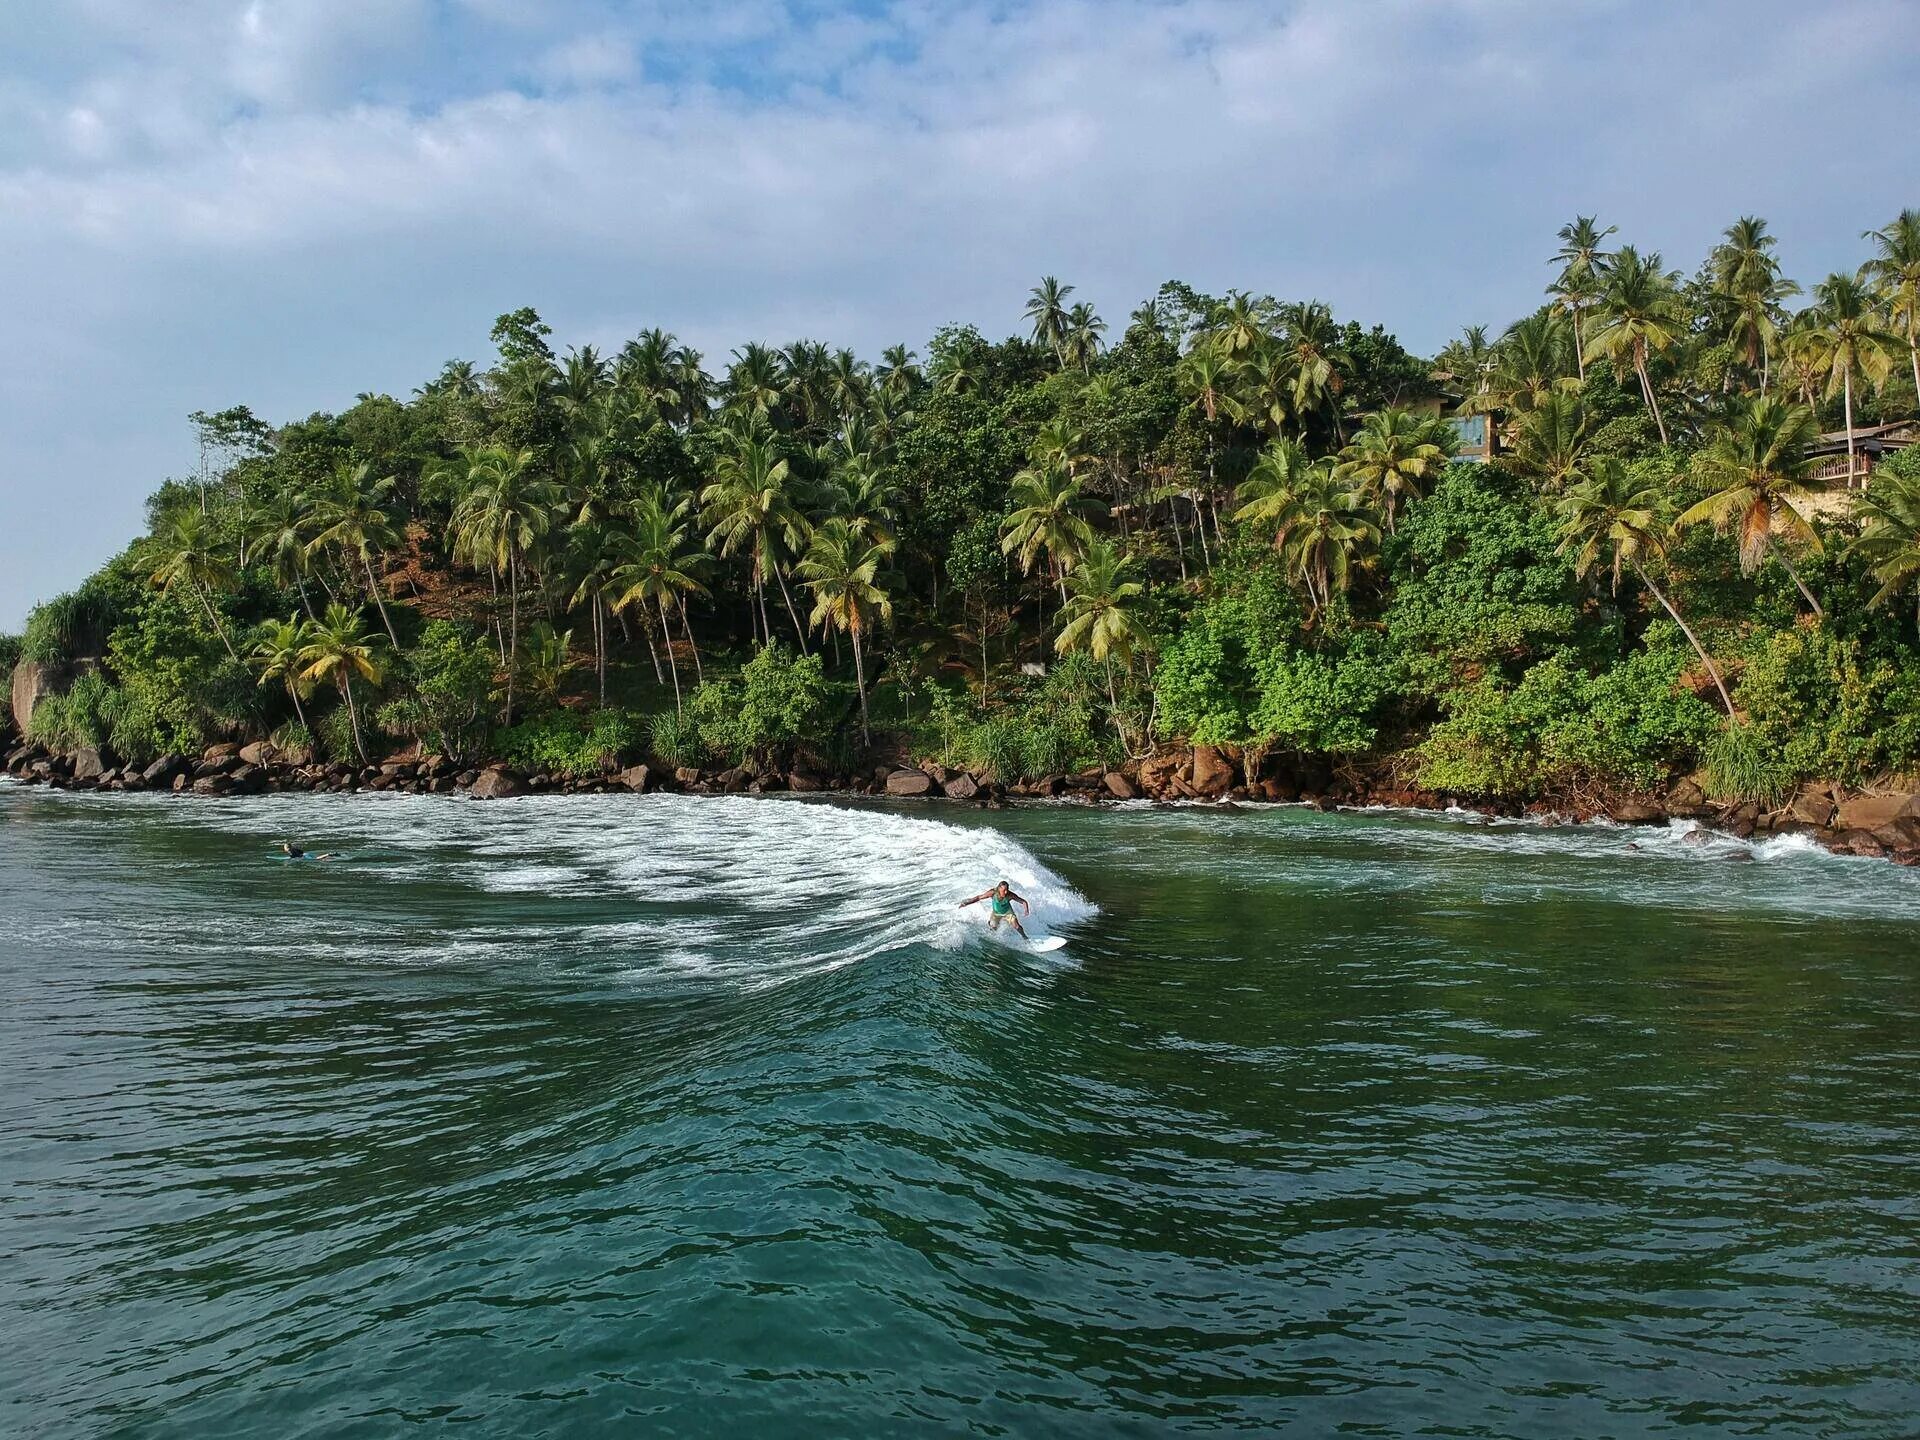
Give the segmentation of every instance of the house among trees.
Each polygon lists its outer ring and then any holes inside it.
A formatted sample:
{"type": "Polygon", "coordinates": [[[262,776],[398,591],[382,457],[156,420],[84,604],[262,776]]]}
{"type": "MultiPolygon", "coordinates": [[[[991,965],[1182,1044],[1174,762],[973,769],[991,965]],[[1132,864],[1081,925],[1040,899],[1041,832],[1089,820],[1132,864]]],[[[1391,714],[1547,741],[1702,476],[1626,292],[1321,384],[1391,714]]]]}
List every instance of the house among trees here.
{"type": "Polygon", "coordinates": [[[1851,433],[1851,446],[1847,430],[1822,433],[1806,453],[1815,462],[1814,483],[1829,489],[1864,489],[1875,467],[1888,457],[1920,439],[1920,421],[1908,419],[1869,427],[1855,427],[1851,433]]]}

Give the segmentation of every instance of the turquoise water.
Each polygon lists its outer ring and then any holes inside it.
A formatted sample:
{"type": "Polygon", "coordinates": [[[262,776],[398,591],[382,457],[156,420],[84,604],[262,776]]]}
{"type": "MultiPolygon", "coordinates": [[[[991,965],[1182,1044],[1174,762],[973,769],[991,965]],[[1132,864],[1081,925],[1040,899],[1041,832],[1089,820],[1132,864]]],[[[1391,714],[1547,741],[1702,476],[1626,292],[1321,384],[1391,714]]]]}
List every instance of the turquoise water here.
{"type": "Polygon", "coordinates": [[[1920,875],[1776,842],[1744,864],[1666,832],[1475,825],[1463,817],[1043,808],[992,813],[662,796],[472,801],[358,795],[200,802],[0,790],[0,1434],[67,1436],[1160,1435],[1176,1434],[1912,1436],[1920,1391],[1920,875]],[[950,904],[1006,875],[1069,946],[1042,960],[991,942],[950,904]],[[351,856],[324,866],[268,858],[282,835],[351,856]]]}

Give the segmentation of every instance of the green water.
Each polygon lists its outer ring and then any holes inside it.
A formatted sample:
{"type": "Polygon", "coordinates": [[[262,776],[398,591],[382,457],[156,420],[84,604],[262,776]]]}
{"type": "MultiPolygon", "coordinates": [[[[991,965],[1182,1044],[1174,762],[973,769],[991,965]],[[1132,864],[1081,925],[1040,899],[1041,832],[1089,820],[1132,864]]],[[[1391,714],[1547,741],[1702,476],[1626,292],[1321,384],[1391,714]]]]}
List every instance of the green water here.
{"type": "Polygon", "coordinates": [[[1052,809],[983,814],[768,801],[612,797],[499,802],[377,796],[195,802],[0,790],[0,1434],[31,1436],[1167,1435],[1172,1434],[1913,1436],[1920,1423],[1920,876],[1777,843],[1743,863],[1664,831],[1546,830],[1441,817],[1052,809]],[[1006,875],[1069,946],[1043,960],[991,942],[949,905],[1006,875]],[[271,860],[267,846],[286,834],[351,857],[325,866],[271,860]]]}

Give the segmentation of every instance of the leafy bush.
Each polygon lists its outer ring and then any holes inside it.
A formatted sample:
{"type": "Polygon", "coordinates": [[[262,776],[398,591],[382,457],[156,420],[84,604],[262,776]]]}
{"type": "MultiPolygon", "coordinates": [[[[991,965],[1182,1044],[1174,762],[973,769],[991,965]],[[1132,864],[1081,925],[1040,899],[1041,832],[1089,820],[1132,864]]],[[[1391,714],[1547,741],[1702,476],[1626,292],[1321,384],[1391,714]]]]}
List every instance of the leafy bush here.
{"type": "Polygon", "coordinates": [[[661,711],[652,716],[649,723],[649,747],[653,755],[665,765],[674,768],[698,768],[706,758],[696,725],[689,715],[673,711],[661,711]]]}
{"type": "Polygon", "coordinates": [[[527,719],[498,733],[498,752],[511,763],[526,771],[578,779],[612,770],[636,747],[638,731],[634,719],[628,712],[607,708],[587,717],[560,709],[527,719]]]}
{"type": "Polygon", "coordinates": [[[1768,634],[1749,650],[1735,693],[1735,704],[1746,713],[1752,735],[1724,742],[1728,780],[1744,772],[1742,747],[1750,745],[1770,758],[1765,773],[1799,780],[1824,777],[1859,783],[1884,770],[1905,768],[1920,754],[1920,672],[1887,656],[1868,656],[1859,641],[1824,631],[1795,629],[1768,634]]]}
{"type": "Polygon", "coordinates": [[[1753,724],[1735,723],[1724,726],[1707,741],[1703,749],[1705,789],[1713,798],[1724,800],[1752,799],[1771,805],[1780,803],[1794,789],[1798,778],[1791,763],[1764,732],[1753,724]]]}
{"type": "Polygon", "coordinates": [[[462,765],[483,758],[489,743],[497,656],[484,637],[461,625],[444,620],[427,625],[417,646],[407,653],[403,679],[411,680],[411,694],[382,708],[379,719],[384,729],[418,739],[426,749],[462,765]]]}
{"type": "Polygon", "coordinates": [[[198,753],[214,734],[257,728],[265,695],[246,666],[228,656],[191,600],[182,594],[149,594],[139,609],[115,629],[108,643],[108,663],[128,698],[128,725],[137,725],[140,741],[157,752],[198,753]]]}
{"type": "Polygon", "coordinates": [[[1367,636],[1343,646],[1338,653],[1272,651],[1261,663],[1259,701],[1248,725],[1256,741],[1311,753],[1352,753],[1372,749],[1377,737],[1380,710],[1399,687],[1399,667],[1388,660],[1378,642],[1367,636]]]}
{"type": "Polygon", "coordinates": [[[274,730],[269,738],[274,747],[284,754],[296,754],[302,752],[317,754],[315,737],[308,727],[297,720],[289,720],[274,730]]]}
{"type": "Polygon", "coordinates": [[[795,656],[777,644],[764,647],[744,666],[737,681],[710,680],[695,688],[686,710],[702,744],[709,753],[743,763],[750,760],[762,766],[790,758],[798,745],[819,743],[828,735],[834,715],[833,692],[825,678],[820,655],[795,656]]]}
{"type": "Polygon", "coordinates": [[[1104,671],[1086,655],[1067,656],[1043,681],[1027,682],[1011,692],[1012,704],[983,715],[972,708],[964,697],[929,682],[930,715],[918,738],[918,748],[936,754],[942,763],[1008,782],[1065,773],[1119,758],[1115,737],[1099,725],[1107,703],[1104,694],[1104,671]]]}
{"type": "Polygon", "coordinates": [[[83,657],[100,656],[104,651],[108,637],[120,617],[120,608],[111,592],[104,584],[91,580],[76,590],[39,604],[30,611],[21,643],[21,657],[45,664],[64,664],[83,657]]]}
{"type": "Polygon", "coordinates": [[[1221,589],[1196,608],[1165,647],[1153,680],[1162,724],[1168,731],[1200,743],[1236,743],[1252,738],[1252,713],[1260,705],[1261,669],[1272,650],[1285,647],[1301,618],[1296,604],[1282,588],[1272,566],[1261,566],[1242,576],[1220,576],[1221,589]]]}
{"type": "MultiPolygon", "coordinates": [[[[359,765],[360,757],[355,741],[350,716],[342,704],[326,711],[311,723],[317,758],[332,764],[359,765]]],[[[364,734],[371,754],[374,747],[373,726],[368,726],[364,734]]]]}

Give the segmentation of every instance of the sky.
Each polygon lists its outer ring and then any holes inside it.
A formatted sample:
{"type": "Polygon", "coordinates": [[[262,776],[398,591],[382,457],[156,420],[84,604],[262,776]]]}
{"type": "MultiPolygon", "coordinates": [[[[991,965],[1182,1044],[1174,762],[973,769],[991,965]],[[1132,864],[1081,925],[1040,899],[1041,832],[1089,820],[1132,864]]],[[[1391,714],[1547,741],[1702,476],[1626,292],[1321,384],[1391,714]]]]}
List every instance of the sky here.
{"type": "Polygon", "coordinates": [[[954,321],[1006,336],[1041,275],[1059,275],[1115,325],[1166,279],[1330,302],[1339,318],[1383,323],[1424,354],[1472,322],[1499,328],[1539,303],[1559,225],[1590,212],[1688,272],[1737,215],[1766,216],[1791,274],[1808,283],[1865,258],[1861,234],[1920,201],[1920,128],[1914,124],[1920,5],[1908,0],[790,0],[0,0],[0,630],[17,630],[33,601],[71,587],[139,531],[145,495],[196,463],[188,412],[244,404],[272,423],[345,407],[362,391],[406,396],[453,356],[487,362],[492,317],[532,304],[566,344],[610,346],[657,324],[706,352],[712,370],[743,340],[821,339],[874,355],[954,321]]]}

